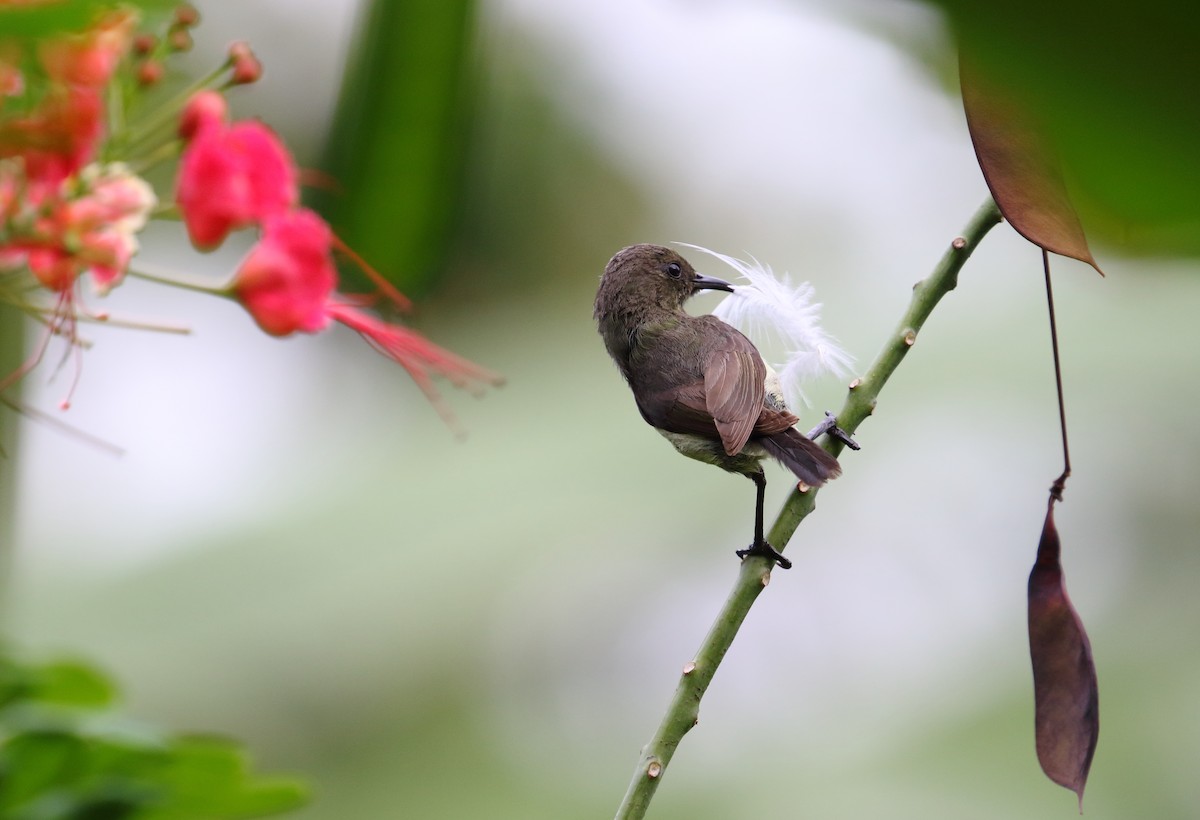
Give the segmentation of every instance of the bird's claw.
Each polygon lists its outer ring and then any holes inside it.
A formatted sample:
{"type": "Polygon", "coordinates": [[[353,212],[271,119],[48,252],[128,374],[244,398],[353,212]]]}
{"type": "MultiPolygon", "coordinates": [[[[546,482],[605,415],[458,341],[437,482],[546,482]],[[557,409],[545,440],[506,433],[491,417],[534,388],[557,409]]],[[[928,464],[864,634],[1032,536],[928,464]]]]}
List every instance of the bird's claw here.
{"type": "Polygon", "coordinates": [[[792,562],[775,549],[775,548],[764,540],[745,549],[734,551],[739,558],[743,559],[754,556],[767,558],[773,562],[781,569],[790,569],[792,566],[792,562]]]}
{"type": "Polygon", "coordinates": [[[860,450],[861,446],[845,431],[837,425],[837,420],[831,411],[826,411],[824,420],[806,434],[809,439],[814,440],[823,434],[827,434],[853,450],[860,450]]]}

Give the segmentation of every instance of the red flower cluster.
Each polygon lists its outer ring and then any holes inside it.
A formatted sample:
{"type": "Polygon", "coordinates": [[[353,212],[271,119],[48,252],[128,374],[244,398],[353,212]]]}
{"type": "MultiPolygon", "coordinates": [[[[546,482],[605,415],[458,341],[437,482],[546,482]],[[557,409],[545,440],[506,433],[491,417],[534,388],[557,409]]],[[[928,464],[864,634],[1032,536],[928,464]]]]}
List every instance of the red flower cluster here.
{"type": "Polygon", "coordinates": [[[70,293],[81,274],[88,271],[97,290],[104,293],[119,283],[138,245],[135,235],[143,226],[156,201],[151,187],[120,164],[104,166],[92,165],[56,186],[26,176],[21,161],[0,161],[0,226],[4,227],[9,240],[0,246],[0,266],[9,267],[25,264],[44,288],[60,293],[70,293]]]}
{"type": "Polygon", "coordinates": [[[270,129],[255,120],[226,125],[227,108],[223,97],[215,91],[204,91],[189,100],[181,117],[181,134],[188,143],[181,159],[176,198],[193,244],[203,250],[211,250],[222,243],[230,231],[260,224],[272,217],[284,214],[293,208],[298,201],[297,174],[288,151],[270,129]]]}
{"type": "Polygon", "coordinates": [[[326,308],[337,281],[337,272],[331,257],[332,233],[327,224],[311,211],[302,209],[269,217],[264,221],[262,237],[242,264],[234,283],[235,293],[264,331],[272,335],[281,336],[297,331],[312,333],[325,329],[331,320],[326,308]]]}
{"type": "MultiPolygon", "coordinates": [[[[121,57],[129,47],[137,17],[129,11],[118,10],[109,13],[86,32],[41,42],[37,56],[50,82],[46,94],[37,106],[26,115],[0,121],[0,157],[22,157],[28,178],[52,185],[59,183],[94,159],[97,144],[103,135],[104,92],[121,57]]],[[[9,97],[24,93],[24,83],[15,61],[5,61],[0,89],[9,97]]]]}
{"type": "MultiPolygon", "coordinates": [[[[500,377],[436,346],[411,330],[381,321],[355,306],[363,300],[336,295],[338,276],[332,250],[340,245],[328,224],[314,212],[298,206],[298,172],[287,149],[272,131],[257,121],[228,123],[224,99],[213,90],[197,93],[182,110],[179,133],[186,143],[181,159],[175,195],[192,243],[204,251],[218,247],[232,230],[256,226],[261,235],[233,278],[231,291],[265,332],[276,336],[324,331],[332,320],[354,329],[380,351],[404,367],[447,419],[451,418],[434,388],[431,376],[440,375],[461,387],[500,383],[500,377]]],[[[365,265],[364,269],[399,306],[406,307],[408,302],[365,265]]],[[[362,261],[343,247],[353,261],[362,261]]]]}
{"type": "Polygon", "coordinates": [[[109,11],[83,33],[37,39],[0,33],[0,278],[21,277],[16,286],[0,288],[0,296],[42,321],[46,330],[33,356],[15,372],[0,380],[0,392],[38,365],[52,336],[65,338],[78,357],[83,345],[76,332],[78,320],[107,318],[84,310],[76,288],[85,273],[102,294],[121,282],[138,247],[136,237],[157,204],[153,189],[134,172],[180,156],[174,200],[193,245],[202,250],[215,249],[235,230],[256,229],[259,239],[227,287],[185,286],[236,298],[266,333],[276,336],[323,331],[336,321],[351,328],[407,370],[449,420],[432,385],[432,376],[443,376],[459,387],[499,383],[499,377],[434,345],[411,330],[384,322],[361,309],[370,300],[339,295],[334,249],[363,269],[395,304],[405,309],[409,302],[342,243],[320,216],[299,206],[298,170],[289,152],[273,131],[258,121],[230,122],[222,90],[258,80],[263,69],[246,43],[234,43],[224,66],[184,103],[136,117],[129,103],[140,90],[164,77],[163,59],[189,47],[198,16],[192,7],[178,8],[163,34],[135,33],[137,17],[129,10],[109,11]],[[97,162],[99,155],[128,162],[97,162]],[[53,293],[51,305],[36,294],[53,293]]]}
{"type": "MultiPolygon", "coordinates": [[[[43,286],[60,294],[69,294],[78,276],[87,271],[102,292],[118,283],[138,245],[133,235],[142,227],[156,200],[150,187],[119,164],[90,165],[104,132],[103,94],[132,39],[136,17],[129,11],[112,11],[84,33],[39,42],[36,57],[49,82],[44,94],[30,112],[0,120],[0,237],[0,264],[8,269],[25,264],[43,286]]],[[[21,57],[10,48],[0,66],[0,101],[26,93],[25,80],[16,61],[21,57]]]]}

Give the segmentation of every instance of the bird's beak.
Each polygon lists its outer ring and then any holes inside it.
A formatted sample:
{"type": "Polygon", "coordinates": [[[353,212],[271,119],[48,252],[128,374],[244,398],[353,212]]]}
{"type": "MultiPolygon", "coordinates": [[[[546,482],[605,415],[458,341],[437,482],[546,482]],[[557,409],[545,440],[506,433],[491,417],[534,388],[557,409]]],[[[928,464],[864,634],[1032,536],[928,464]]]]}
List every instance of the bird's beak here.
{"type": "Polygon", "coordinates": [[[696,274],[695,278],[692,281],[693,290],[709,289],[730,292],[734,292],[734,287],[729,283],[721,279],[700,274],[696,274]]]}

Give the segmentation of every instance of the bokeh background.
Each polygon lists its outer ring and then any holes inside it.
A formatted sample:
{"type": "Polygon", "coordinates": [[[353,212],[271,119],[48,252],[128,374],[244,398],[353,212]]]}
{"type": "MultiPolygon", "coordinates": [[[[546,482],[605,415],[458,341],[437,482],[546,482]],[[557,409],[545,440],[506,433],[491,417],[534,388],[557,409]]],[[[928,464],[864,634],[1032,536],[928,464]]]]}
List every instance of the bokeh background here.
{"type": "MultiPolygon", "coordinates": [[[[594,331],[590,302],[607,257],[633,241],[686,241],[761,260],[815,284],[827,326],[866,368],[905,307],[910,293],[986,195],[956,93],[952,41],[937,9],[914,3],[640,0],[333,3],[278,0],[230,7],[207,3],[190,64],[197,74],[218,62],[230,40],[249,39],[267,67],[262,83],[234,95],[238,114],[261,116],[285,136],[303,163],[338,180],[316,198],[354,245],[420,301],[415,324],[434,340],[507,375],[507,386],[484,397],[448,396],[470,436],[458,442],[403,373],[345,332],[281,341],[264,337],[239,307],[131,281],[106,300],[112,313],[184,322],[192,336],[162,337],[98,328],[68,421],[124,449],[120,458],[36,423],[22,422],[3,493],[13,505],[6,615],[21,646],[86,655],[122,681],[129,715],[175,728],[230,733],[247,742],[261,770],[302,774],[317,792],[302,818],[591,818],[611,815],[677,681],[732,584],[753,513],[750,483],[680,458],[642,421],[594,331]]],[[[657,796],[656,818],[1072,817],[1074,796],[1043,779],[1035,759],[1023,592],[1060,451],[1038,250],[1001,225],[985,241],[887,389],[844,469],[792,543],[793,571],[778,574],[745,623],[657,796]]],[[[1085,804],[1088,818],[1189,818],[1200,812],[1200,670],[1197,425],[1200,280],[1194,261],[1129,257],[1102,241],[1094,248],[1108,278],[1068,259],[1054,263],[1075,473],[1058,514],[1070,592],[1090,631],[1100,678],[1102,730],[1085,804]]],[[[184,248],[182,228],[167,226],[146,237],[145,264],[217,277],[237,265],[238,246],[205,257],[184,248]]],[[[841,405],[844,383],[812,384],[807,419],[841,405]]],[[[25,401],[52,410],[66,385],[31,379],[25,401]]],[[[789,481],[772,469],[767,509],[779,509],[789,481]]]]}

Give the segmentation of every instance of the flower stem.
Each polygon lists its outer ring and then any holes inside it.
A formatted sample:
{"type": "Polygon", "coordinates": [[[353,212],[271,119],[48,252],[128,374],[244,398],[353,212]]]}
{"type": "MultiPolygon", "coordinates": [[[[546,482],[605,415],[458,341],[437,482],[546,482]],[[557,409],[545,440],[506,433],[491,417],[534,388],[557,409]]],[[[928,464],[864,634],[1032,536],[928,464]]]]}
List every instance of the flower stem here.
{"type": "Polygon", "coordinates": [[[179,115],[185,104],[198,92],[217,85],[219,81],[229,68],[229,62],[225,61],[221,66],[176,94],[172,99],[156,108],[154,113],[148,117],[114,135],[111,143],[120,147],[120,156],[135,156],[140,152],[157,150],[156,143],[173,139],[179,115]]]}
{"type": "MultiPolygon", "coordinates": [[[[766,558],[749,558],[742,562],[736,583],[693,661],[687,664],[660,727],[642,752],[627,792],[616,813],[617,820],[636,820],[644,817],[665,770],[684,735],[696,724],[701,699],[755,600],[768,583],[773,563],[766,558]]],[[[959,271],[983,237],[1002,219],[994,202],[990,198],[975,213],[961,237],[955,238],[930,276],[916,284],[908,309],[865,376],[852,382],[843,408],[837,415],[838,425],[850,435],[874,410],[878,394],[915,342],[918,332],[940,299],[955,288],[959,271]]],[[[768,541],[782,551],[802,520],[815,508],[816,490],[792,491],[769,533],[768,541]]],[[[827,436],[822,446],[836,456],[845,445],[827,436]]]]}
{"type": "Polygon", "coordinates": [[[149,170],[165,161],[175,158],[181,152],[181,144],[176,140],[171,140],[163,143],[149,153],[129,162],[130,171],[139,176],[144,176],[149,170]]]}
{"type": "MultiPolygon", "coordinates": [[[[19,443],[17,435],[18,419],[15,413],[0,411],[0,626],[11,627],[10,597],[12,592],[11,576],[15,527],[17,476],[19,443]]],[[[18,368],[23,358],[25,326],[15,306],[0,301],[0,378],[18,368]]]]}
{"type": "Polygon", "coordinates": [[[232,286],[232,279],[221,283],[212,283],[195,279],[183,278],[173,274],[167,274],[152,272],[146,269],[135,269],[131,268],[127,270],[127,274],[134,277],[170,286],[212,295],[229,296],[232,286]]]}

